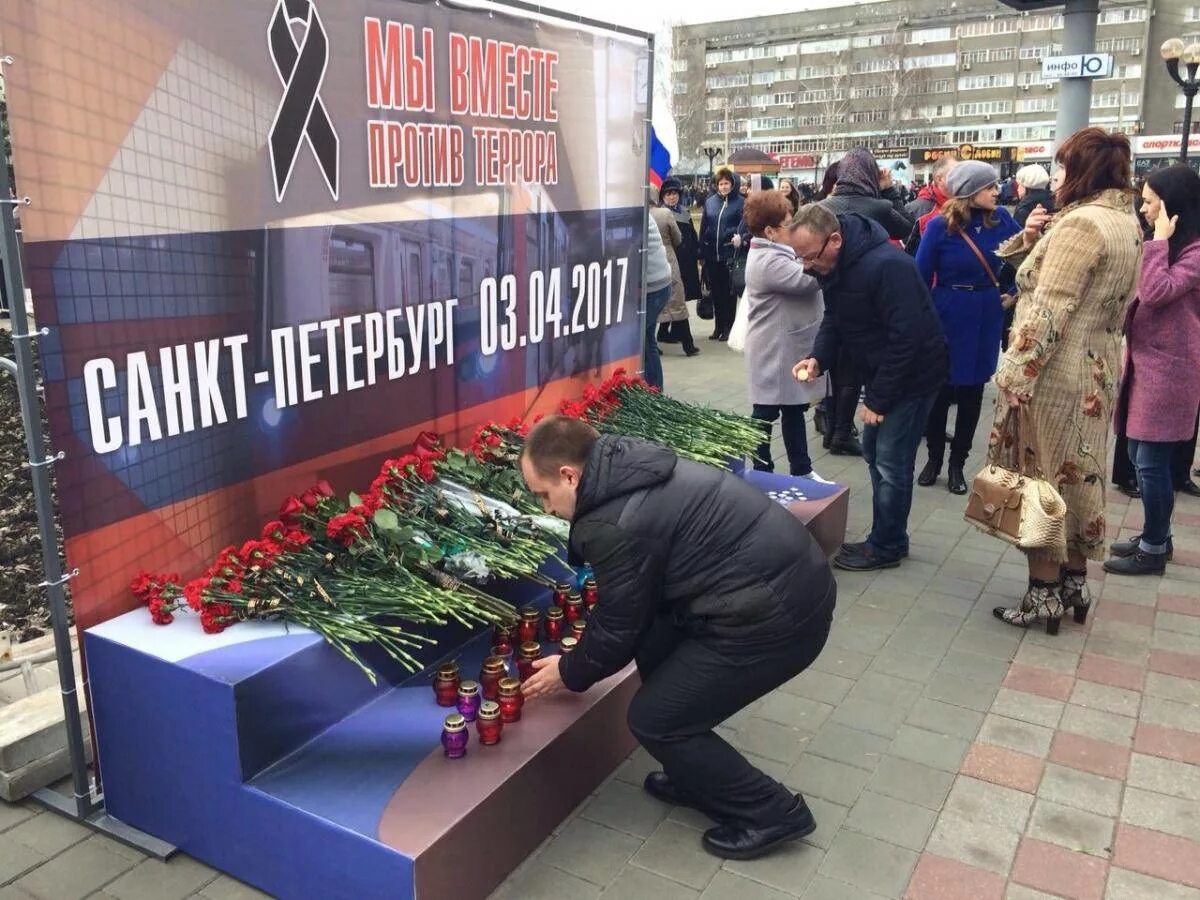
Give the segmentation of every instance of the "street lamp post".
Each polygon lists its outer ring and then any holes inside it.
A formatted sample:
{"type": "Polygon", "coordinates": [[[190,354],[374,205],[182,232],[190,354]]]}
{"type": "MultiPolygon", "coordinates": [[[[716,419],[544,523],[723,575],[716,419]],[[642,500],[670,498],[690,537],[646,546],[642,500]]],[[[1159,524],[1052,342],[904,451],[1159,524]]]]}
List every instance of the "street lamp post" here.
{"type": "Polygon", "coordinates": [[[709,179],[712,179],[714,172],[714,159],[721,156],[723,151],[720,148],[706,147],[702,149],[702,153],[707,157],[709,164],[709,179]]]}
{"type": "Polygon", "coordinates": [[[1160,50],[1170,76],[1182,89],[1185,99],[1184,113],[1181,140],[1180,160],[1186,163],[1190,137],[1193,102],[1200,87],[1200,80],[1197,80],[1197,72],[1200,67],[1200,43],[1194,43],[1186,46],[1180,38],[1171,38],[1163,43],[1160,50]],[[1180,75],[1180,61],[1185,65],[1186,78],[1180,75]]]}

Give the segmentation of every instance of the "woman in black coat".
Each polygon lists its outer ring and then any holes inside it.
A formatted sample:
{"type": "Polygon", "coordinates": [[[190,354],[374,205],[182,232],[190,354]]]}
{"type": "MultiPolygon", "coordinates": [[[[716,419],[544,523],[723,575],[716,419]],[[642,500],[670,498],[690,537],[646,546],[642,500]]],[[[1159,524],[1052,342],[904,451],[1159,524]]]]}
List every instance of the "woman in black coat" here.
{"type": "MultiPolygon", "coordinates": [[[[701,299],[702,294],[699,267],[699,240],[689,208],[682,201],[682,184],[677,179],[668,178],[660,185],[659,204],[672,212],[682,235],[682,243],[675,249],[684,288],[684,297],[688,301],[701,299]]],[[[656,340],[660,343],[679,343],[682,339],[682,330],[686,329],[690,335],[690,324],[685,321],[660,323],[656,340]]]]}

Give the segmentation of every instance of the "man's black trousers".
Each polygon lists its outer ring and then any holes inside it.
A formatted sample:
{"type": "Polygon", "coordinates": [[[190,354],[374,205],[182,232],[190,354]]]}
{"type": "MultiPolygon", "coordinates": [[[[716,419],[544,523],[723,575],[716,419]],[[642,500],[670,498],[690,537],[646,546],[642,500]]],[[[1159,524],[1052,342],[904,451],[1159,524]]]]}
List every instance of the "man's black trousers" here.
{"type": "Polygon", "coordinates": [[[657,619],[636,658],[643,684],[631,702],[628,715],[629,728],[644,748],[656,759],[674,784],[698,799],[702,811],[718,821],[750,826],[771,824],[782,819],[795,803],[794,793],[753,766],[712,729],[747,705],[796,676],[816,659],[828,638],[837,586],[833,586],[826,603],[797,630],[755,645],[735,645],[714,638],[689,636],[667,618],[657,619]]]}

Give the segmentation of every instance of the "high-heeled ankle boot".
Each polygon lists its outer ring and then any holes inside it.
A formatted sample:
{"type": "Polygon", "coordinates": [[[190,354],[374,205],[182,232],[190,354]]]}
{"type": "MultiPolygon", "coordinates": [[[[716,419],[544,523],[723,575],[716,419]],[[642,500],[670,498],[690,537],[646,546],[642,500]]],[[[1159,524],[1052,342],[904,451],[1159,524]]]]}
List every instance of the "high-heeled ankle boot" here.
{"type": "Polygon", "coordinates": [[[1031,578],[1027,592],[1018,608],[994,607],[993,614],[996,618],[1016,627],[1027,628],[1044,620],[1047,634],[1054,635],[1058,633],[1064,607],[1060,595],[1060,587],[1058,581],[1048,582],[1031,578]]]}
{"type": "Polygon", "coordinates": [[[1086,580],[1087,574],[1086,570],[1077,572],[1069,570],[1064,567],[1060,573],[1060,597],[1064,610],[1073,610],[1074,621],[1079,624],[1085,624],[1092,602],[1092,598],[1086,580]]]}

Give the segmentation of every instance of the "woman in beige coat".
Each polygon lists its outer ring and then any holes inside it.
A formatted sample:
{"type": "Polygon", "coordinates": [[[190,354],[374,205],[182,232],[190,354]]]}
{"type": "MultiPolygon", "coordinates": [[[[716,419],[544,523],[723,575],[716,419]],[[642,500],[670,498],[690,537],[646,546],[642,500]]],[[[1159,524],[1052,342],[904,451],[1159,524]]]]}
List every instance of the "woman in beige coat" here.
{"type": "Polygon", "coordinates": [[[657,320],[658,324],[676,323],[673,332],[687,356],[691,357],[699,353],[690,330],[689,315],[686,294],[676,251],[683,241],[682,233],[674,215],[670,209],[660,206],[651,208],[650,212],[659,228],[672,272],[671,294],[667,304],[657,320]]]}
{"type": "Polygon", "coordinates": [[[1065,608],[1074,608],[1077,621],[1084,621],[1090,599],[1086,591],[1086,561],[1106,558],[1105,483],[1108,441],[1126,305],[1134,293],[1141,254],[1141,232],[1133,213],[1130,185],[1130,146],[1125,135],[1110,135],[1098,128],[1086,128],[1072,135],[1057,151],[1062,180],[1056,198],[1061,211],[1052,218],[1040,207],[1029,214],[1024,231],[1000,247],[997,254],[1021,265],[1017,273],[1019,297],[1008,349],[1003,356],[995,378],[1000,395],[989,447],[992,458],[1036,460],[1044,476],[1056,486],[1067,506],[1064,545],[1028,552],[1029,588],[1019,608],[996,607],[993,614],[1003,621],[1023,628],[1045,620],[1047,633],[1055,634],[1065,608]]]}

